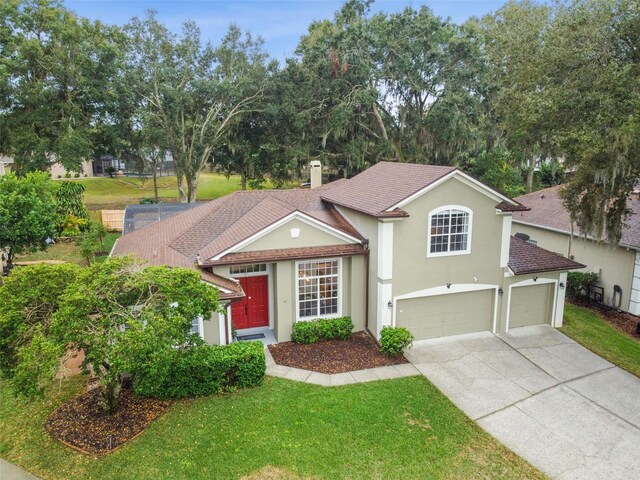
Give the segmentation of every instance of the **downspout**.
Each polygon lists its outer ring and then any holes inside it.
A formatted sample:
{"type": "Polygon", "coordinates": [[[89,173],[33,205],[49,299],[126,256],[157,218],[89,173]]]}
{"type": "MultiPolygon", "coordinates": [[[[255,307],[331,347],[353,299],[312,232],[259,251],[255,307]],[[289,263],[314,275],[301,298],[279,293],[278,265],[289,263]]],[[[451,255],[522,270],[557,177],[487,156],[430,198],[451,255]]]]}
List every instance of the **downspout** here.
{"type": "Polygon", "coordinates": [[[237,298],[228,302],[225,307],[225,312],[224,316],[225,320],[225,329],[226,343],[228,346],[231,342],[230,334],[229,330],[228,313],[229,309],[233,303],[236,303],[242,300],[243,300],[244,297],[240,298],[237,298]]]}
{"type": "Polygon", "coordinates": [[[366,255],[366,264],[365,269],[366,273],[365,292],[365,330],[371,337],[375,341],[378,346],[380,346],[379,342],[375,335],[370,331],[369,326],[369,289],[370,281],[369,283],[370,265],[370,251],[367,246],[366,255]]]}

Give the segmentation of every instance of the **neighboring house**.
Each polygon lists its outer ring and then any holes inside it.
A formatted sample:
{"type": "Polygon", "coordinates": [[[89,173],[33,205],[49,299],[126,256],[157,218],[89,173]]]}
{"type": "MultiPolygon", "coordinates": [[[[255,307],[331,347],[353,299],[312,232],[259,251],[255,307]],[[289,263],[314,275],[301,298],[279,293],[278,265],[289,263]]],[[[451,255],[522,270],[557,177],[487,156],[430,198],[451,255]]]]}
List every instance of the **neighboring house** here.
{"type": "Polygon", "coordinates": [[[2,176],[10,172],[11,172],[13,165],[14,160],[10,157],[0,156],[0,176],[2,176]]]}
{"type": "Polygon", "coordinates": [[[625,229],[618,247],[612,247],[604,242],[582,235],[577,226],[573,228],[569,213],[564,206],[560,194],[561,186],[556,186],[518,197],[516,200],[529,207],[530,211],[513,213],[512,234],[523,233],[530,237],[530,241],[541,247],[561,254],[586,265],[585,271],[597,272],[600,278],[599,283],[604,290],[604,302],[609,305],[619,306],[619,308],[637,315],[640,314],[640,202],[636,196],[629,198],[628,205],[632,212],[631,216],[627,219],[628,228],[625,229]],[[614,297],[614,285],[620,286],[621,292],[614,297]]]}
{"type": "Polygon", "coordinates": [[[54,163],[49,167],[49,171],[53,179],[62,179],[67,178],[67,176],[73,177],[77,174],[81,177],[94,177],[93,168],[93,162],[90,160],[86,160],[82,162],[80,171],[71,170],[67,170],[61,163],[54,163]]]}
{"type": "Polygon", "coordinates": [[[408,327],[418,339],[482,331],[503,332],[512,327],[545,323],[557,326],[562,322],[566,271],[584,266],[510,236],[512,214],[526,207],[496,192],[457,169],[448,167],[382,162],[354,177],[319,186],[319,167],[311,172],[312,189],[239,191],[126,234],[118,240],[111,255],[136,254],[154,265],[190,267],[200,272],[203,281],[219,287],[226,314],[215,315],[211,322],[194,322],[194,328],[210,343],[228,343],[232,327],[245,334],[271,328],[277,341],[288,341],[295,321],[350,315],[357,330],[367,330],[379,339],[381,329],[386,325],[408,327]]]}
{"type": "MultiPolygon", "coordinates": [[[[76,171],[68,171],[59,163],[54,163],[49,168],[49,172],[53,179],[64,179],[68,172],[71,177],[75,177],[76,171]]],[[[0,176],[4,175],[12,171],[12,168],[14,163],[14,159],[10,157],[4,157],[0,156],[0,176]]],[[[82,167],[80,172],[78,172],[81,177],[93,177],[93,162],[88,160],[82,162],[82,167]]]]}

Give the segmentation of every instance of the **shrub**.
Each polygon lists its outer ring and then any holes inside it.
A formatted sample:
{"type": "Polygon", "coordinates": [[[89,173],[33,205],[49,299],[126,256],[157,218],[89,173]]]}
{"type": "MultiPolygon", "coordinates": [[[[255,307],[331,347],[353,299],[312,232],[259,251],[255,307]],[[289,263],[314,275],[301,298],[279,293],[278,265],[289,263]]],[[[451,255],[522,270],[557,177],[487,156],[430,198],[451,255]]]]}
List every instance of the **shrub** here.
{"type": "Polygon", "coordinates": [[[292,334],[292,342],[307,344],[314,343],[321,339],[333,339],[348,340],[352,333],[354,326],[350,317],[338,317],[340,318],[315,320],[309,321],[301,321],[294,324],[292,334]]]}
{"type": "Polygon", "coordinates": [[[313,321],[300,321],[293,324],[292,337],[292,341],[296,343],[309,344],[317,342],[320,338],[320,334],[317,322],[313,321]]]}
{"type": "Polygon", "coordinates": [[[181,398],[215,394],[244,387],[252,387],[261,384],[266,370],[264,347],[261,342],[237,342],[224,346],[201,345],[184,350],[172,349],[161,354],[156,358],[149,359],[146,365],[138,365],[133,373],[133,390],[138,395],[163,399],[170,398],[181,398]]]}
{"type": "Polygon", "coordinates": [[[406,328],[400,327],[383,327],[381,332],[380,341],[381,346],[380,350],[384,353],[390,356],[396,356],[401,355],[406,348],[411,348],[414,338],[414,337],[406,328]]]}
{"type": "Polygon", "coordinates": [[[80,235],[88,223],[86,219],[77,217],[73,215],[67,215],[60,224],[59,227],[61,231],[60,235],[64,237],[75,237],[80,235]]]}
{"type": "Polygon", "coordinates": [[[67,178],[71,178],[71,174],[72,173],[68,172],[66,173],[65,173],[64,177],[67,178]]]}
{"type": "Polygon", "coordinates": [[[153,197],[144,197],[138,202],[141,204],[155,204],[159,203],[158,199],[157,199],[153,197]]]}
{"type": "Polygon", "coordinates": [[[596,284],[598,281],[598,273],[588,272],[569,272],[567,276],[567,295],[569,298],[574,300],[586,297],[589,291],[589,287],[596,284]]]}
{"type": "Polygon", "coordinates": [[[80,173],[78,172],[77,171],[74,175],[75,178],[79,178],[80,177],[80,173]]]}

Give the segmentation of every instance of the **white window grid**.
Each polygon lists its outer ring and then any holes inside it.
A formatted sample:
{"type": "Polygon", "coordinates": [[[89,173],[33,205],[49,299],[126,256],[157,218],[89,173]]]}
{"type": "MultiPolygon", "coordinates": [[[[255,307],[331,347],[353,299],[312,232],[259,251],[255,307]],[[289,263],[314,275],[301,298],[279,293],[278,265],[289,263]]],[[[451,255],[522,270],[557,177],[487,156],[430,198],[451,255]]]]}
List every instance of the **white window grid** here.
{"type": "Polygon", "coordinates": [[[465,211],[457,209],[446,209],[432,214],[430,221],[430,253],[434,254],[454,252],[464,252],[468,250],[469,234],[470,214],[465,211]]]}
{"type": "Polygon", "coordinates": [[[236,265],[230,267],[230,274],[242,274],[263,272],[267,272],[267,264],[246,264],[244,265],[236,265]]]}
{"type": "Polygon", "coordinates": [[[338,258],[331,260],[326,260],[303,262],[298,263],[297,267],[298,305],[298,318],[304,319],[325,317],[339,315],[340,303],[340,284],[339,279],[340,271],[338,258]]]}

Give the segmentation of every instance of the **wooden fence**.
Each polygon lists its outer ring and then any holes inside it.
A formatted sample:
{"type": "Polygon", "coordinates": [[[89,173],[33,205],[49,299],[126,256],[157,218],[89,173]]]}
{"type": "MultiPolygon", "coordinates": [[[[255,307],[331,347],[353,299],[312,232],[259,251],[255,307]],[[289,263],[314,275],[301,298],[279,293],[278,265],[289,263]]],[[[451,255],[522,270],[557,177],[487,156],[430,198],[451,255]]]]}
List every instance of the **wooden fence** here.
{"type": "Polygon", "coordinates": [[[102,223],[106,226],[108,230],[113,231],[117,231],[122,232],[123,228],[125,210],[101,210],[101,217],[102,223]]]}

